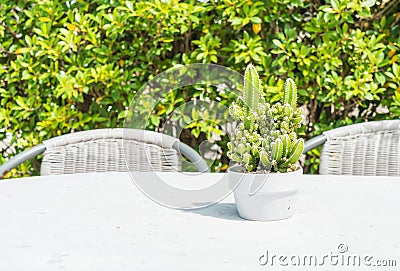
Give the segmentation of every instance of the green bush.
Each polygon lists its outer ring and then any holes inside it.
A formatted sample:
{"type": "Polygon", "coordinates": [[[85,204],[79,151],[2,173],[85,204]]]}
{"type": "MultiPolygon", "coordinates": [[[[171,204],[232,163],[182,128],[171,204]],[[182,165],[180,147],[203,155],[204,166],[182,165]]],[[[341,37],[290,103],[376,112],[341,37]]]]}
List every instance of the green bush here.
{"type": "MultiPolygon", "coordinates": [[[[271,86],[265,90],[272,102],[281,99],[284,78],[294,77],[299,88],[299,103],[307,112],[306,128],[301,132],[309,138],[331,128],[368,120],[400,117],[400,71],[399,62],[400,46],[399,23],[400,19],[398,1],[384,1],[377,4],[374,0],[358,1],[351,0],[311,1],[272,0],[258,1],[245,0],[193,1],[161,0],[141,1],[96,0],[88,1],[2,1],[0,5],[0,141],[9,133],[13,134],[12,143],[17,153],[51,137],[76,131],[97,128],[122,126],[126,111],[136,91],[155,75],[178,64],[203,63],[215,63],[229,67],[241,72],[251,62],[256,66],[264,83],[271,86]]],[[[152,118],[152,128],[156,129],[170,112],[193,96],[208,96],[215,99],[218,95],[213,87],[197,87],[182,91],[175,91],[156,109],[152,118]]],[[[188,127],[190,144],[196,145],[196,141],[208,137],[221,128],[198,122],[188,127]]],[[[20,176],[38,173],[37,162],[27,162],[7,176],[20,176]]],[[[314,173],[318,164],[318,150],[312,150],[306,161],[306,169],[314,173]]],[[[214,170],[224,170],[228,161],[225,154],[214,164],[214,170]]],[[[226,152],[226,135],[219,143],[226,152]]],[[[228,105],[233,101],[227,97],[219,97],[228,105]]],[[[3,149],[0,164],[8,159],[3,149]]]]}

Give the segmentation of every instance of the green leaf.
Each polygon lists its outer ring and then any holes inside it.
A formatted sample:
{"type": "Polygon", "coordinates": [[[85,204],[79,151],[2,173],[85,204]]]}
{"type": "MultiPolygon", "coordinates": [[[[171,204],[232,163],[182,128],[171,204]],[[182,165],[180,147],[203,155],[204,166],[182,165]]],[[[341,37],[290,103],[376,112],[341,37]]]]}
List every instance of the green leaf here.
{"type": "Polygon", "coordinates": [[[384,85],[386,81],[385,76],[383,74],[379,73],[375,73],[375,77],[378,82],[382,85],[384,85]]]}
{"type": "Polygon", "coordinates": [[[334,9],[336,10],[340,10],[340,5],[338,1],[339,0],[331,0],[331,4],[334,9]]]}
{"type": "Polygon", "coordinates": [[[273,42],[273,44],[279,48],[283,49],[284,51],[284,47],[282,43],[280,43],[282,42],[276,39],[275,39],[271,42],[273,42]]]}
{"type": "Polygon", "coordinates": [[[126,1],[126,5],[129,10],[133,10],[133,3],[130,1],[126,1]]]}
{"type": "Polygon", "coordinates": [[[261,24],[262,22],[262,20],[258,17],[253,17],[250,19],[252,23],[257,24],[261,24]]]}
{"type": "Polygon", "coordinates": [[[365,92],[365,98],[368,100],[373,100],[373,95],[371,93],[367,92],[366,94],[365,92]]]}
{"type": "Polygon", "coordinates": [[[30,37],[26,35],[25,37],[25,41],[28,47],[31,47],[31,38],[30,37]]]}
{"type": "Polygon", "coordinates": [[[328,14],[324,14],[326,15],[331,13],[335,13],[333,9],[329,7],[325,7],[324,9],[323,7],[323,11],[327,13],[328,14]]]}
{"type": "Polygon", "coordinates": [[[194,135],[195,138],[198,138],[200,134],[200,129],[197,127],[195,128],[190,132],[194,135]]]}
{"type": "Polygon", "coordinates": [[[125,110],[120,112],[119,111],[118,118],[118,119],[122,119],[127,117],[129,110],[125,110]]]}
{"type": "Polygon", "coordinates": [[[295,13],[293,13],[291,14],[293,19],[298,22],[301,22],[302,18],[301,14],[295,13]]]}
{"type": "Polygon", "coordinates": [[[368,10],[363,10],[358,13],[361,17],[362,17],[366,18],[371,16],[371,12],[368,10]]]}
{"type": "Polygon", "coordinates": [[[242,18],[236,17],[235,17],[232,22],[232,25],[241,25],[242,23],[242,18]]]}
{"type": "Polygon", "coordinates": [[[365,0],[362,4],[362,6],[367,7],[371,7],[375,5],[376,1],[377,0],[365,0]]]}
{"type": "Polygon", "coordinates": [[[308,96],[308,94],[306,90],[302,89],[298,89],[298,93],[302,96],[308,96]]]}
{"type": "Polygon", "coordinates": [[[394,72],[395,76],[400,76],[400,69],[398,68],[399,66],[395,63],[394,62],[392,67],[393,71],[393,74],[394,72]]]}
{"type": "Polygon", "coordinates": [[[157,127],[159,126],[160,122],[160,117],[155,115],[152,115],[150,118],[151,124],[152,124],[157,127]]]}
{"type": "Polygon", "coordinates": [[[347,33],[348,31],[348,24],[346,23],[344,23],[342,27],[342,30],[343,34],[347,33]]]}

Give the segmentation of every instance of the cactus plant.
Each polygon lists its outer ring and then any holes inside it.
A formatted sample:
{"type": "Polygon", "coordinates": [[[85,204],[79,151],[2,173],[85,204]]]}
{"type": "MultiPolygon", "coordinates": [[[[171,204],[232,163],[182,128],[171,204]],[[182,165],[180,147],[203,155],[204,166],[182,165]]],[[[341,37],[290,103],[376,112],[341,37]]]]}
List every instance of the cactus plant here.
{"type": "Polygon", "coordinates": [[[240,164],[249,172],[263,172],[267,171],[276,172],[288,172],[297,170],[299,158],[303,150],[304,144],[304,139],[298,139],[294,129],[300,128],[302,123],[301,108],[297,108],[297,90],[296,85],[293,79],[289,78],[285,81],[283,101],[272,104],[266,102],[262,94],[262,86],[256,68],[250,64],[245,70],[243,95],[230,107],[230,114],[235,118],[241,122],[237,127],[231,136],[231,140],[228,144],[228,157],[240,164]]]}

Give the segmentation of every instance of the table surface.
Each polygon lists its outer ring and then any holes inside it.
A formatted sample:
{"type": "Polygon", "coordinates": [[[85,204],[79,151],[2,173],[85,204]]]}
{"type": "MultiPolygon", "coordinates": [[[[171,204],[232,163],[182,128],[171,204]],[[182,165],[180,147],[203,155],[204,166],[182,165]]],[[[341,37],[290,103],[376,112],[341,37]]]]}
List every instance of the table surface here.
{"type": "MultiPolygon", "coordinates": [[[[396,260],[399,269],[400,260],[400,178],[388,177],[372,177],[303,175],[299,180],[299,190],[295,215],[287,220],[268,222],[247,221],[239,218],[234,203],[233,194],[211,207],[197,210],[175,210],[161,206],[143,195],[133,182],[128,173],[98,173],[34,177],[0,181],[0,270],[80,270],[111,271],[140,270],[318,270],[304,263],[295,267],[290,267],[314,254],[320,265],[323,260],[325,266],[321,270],[378,270],[371,267],[337,267],[342,263],[329,262],[322,257],[328,255],[369,257],[370,265],[382,264],[382,260],[396,260]],[[275,262],[270,262],[273,255],[275,262]]],[[[164,177],[173,180],[185,180],[187,176],[177,173],[164,173],[164,177]]],[[[205,180],[220,178],[219,174],[208,173],[201,176],[205,180]]],[[[387,267],[379,270],[398,270],[387,267]]]]}

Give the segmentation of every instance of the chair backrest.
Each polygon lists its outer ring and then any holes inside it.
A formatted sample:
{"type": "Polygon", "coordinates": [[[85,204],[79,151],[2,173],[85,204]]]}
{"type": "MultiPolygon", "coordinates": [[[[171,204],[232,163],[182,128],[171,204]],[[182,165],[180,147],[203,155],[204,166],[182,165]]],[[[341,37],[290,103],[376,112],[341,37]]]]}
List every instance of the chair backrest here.
{"type": "Polygon", "coordinates": [[[387,121],[380,121],[368,122],[346,126],[324,132],[326,139],[321,152],[319,174],[355,175],[386,176],[400,176],[400,120],[389,120],[387,121]]]}
{"type": "Polygon", "coordinates": [[[41,166],[41,175],[65,174],[95,172],[120,171],[159,171],[180,171],[182,166],[181,163],[181,156],[177,150],[173,148],[174,143],[180,140],[170,136],[150,131],[116,128],[118,129],[99,129],[73,133],[53,138],[43,142],[46,148],[43,154],[43,158],[41,166]]]}

